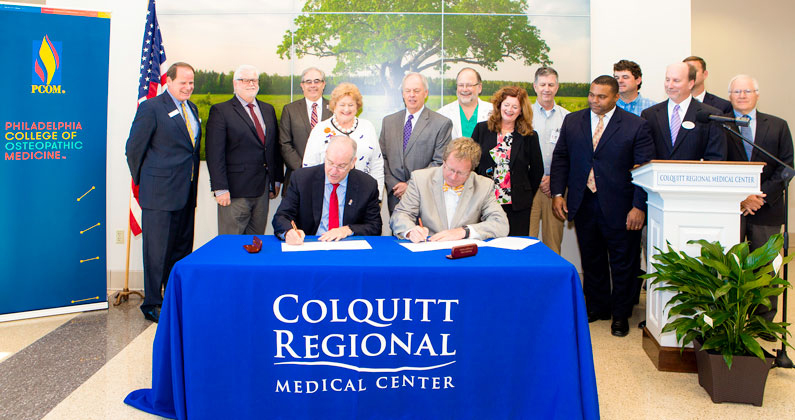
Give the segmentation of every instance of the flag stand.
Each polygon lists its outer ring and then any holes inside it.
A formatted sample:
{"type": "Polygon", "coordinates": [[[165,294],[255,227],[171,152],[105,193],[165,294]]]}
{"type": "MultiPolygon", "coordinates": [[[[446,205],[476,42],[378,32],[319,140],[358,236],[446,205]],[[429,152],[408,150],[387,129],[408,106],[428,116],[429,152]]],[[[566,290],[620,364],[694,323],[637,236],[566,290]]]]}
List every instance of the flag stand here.
{"type": "MultiPolygon", "coordinates": [[[[131,236],[131,230],[129,217],[128,216],[127,237],[126,256],[125,277],[125,281],[123,290],[119,291],[114,295],[115,299],[113,305],[116,306],[120,305],[122,301],[127,301],[130,295],[132,294],[140,296],[143,300],[144,294],[139,291],[129,291],[129,268],[130,258],[131,236]]],[[[132,195],[132,190],[130,194],[132,195]]]]}

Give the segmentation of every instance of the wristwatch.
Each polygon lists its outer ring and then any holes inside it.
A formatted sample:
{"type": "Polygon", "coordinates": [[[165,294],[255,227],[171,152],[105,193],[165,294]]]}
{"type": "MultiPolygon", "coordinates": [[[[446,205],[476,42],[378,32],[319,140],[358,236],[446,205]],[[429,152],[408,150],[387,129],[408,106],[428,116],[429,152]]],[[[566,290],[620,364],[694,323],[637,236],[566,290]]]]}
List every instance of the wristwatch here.
{"type": "Polygon", "coordinates": [[[470,234],[470,230],[469,226],[465,225],[461,227],[464,229],[465,233],[464,239],[465,239],[469,238],[470,234]]]}

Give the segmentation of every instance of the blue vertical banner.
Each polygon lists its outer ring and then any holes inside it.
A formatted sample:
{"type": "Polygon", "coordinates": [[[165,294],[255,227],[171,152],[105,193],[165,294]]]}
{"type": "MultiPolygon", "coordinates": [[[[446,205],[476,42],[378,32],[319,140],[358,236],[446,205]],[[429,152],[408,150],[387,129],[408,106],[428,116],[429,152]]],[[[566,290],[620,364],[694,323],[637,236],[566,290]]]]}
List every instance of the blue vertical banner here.
{"type": "Polygon", "coordinates": [[[5,98],[0,104],[0,123],[3,135],[0,163],[0,253],[4,262],[0,282],[0,321],[83,310],[107,308],[106,281],[106,164],[110,13],[0,5],[0,37],[3,41],[3,64],[0,68],[0,78],[4,83],[5,98]]]}

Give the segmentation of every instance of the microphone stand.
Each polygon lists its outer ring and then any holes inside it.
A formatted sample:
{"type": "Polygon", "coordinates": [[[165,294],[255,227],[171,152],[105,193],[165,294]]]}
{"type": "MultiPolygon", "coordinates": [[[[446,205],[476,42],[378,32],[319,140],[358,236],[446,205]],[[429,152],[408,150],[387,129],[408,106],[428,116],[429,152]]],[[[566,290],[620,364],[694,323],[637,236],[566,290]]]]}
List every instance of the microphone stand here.
{"type": "MultiPolygon", "coordinates": [[[[784,192],[785,217],[784,228],[784,240],[785,245],[783,250],[784,258],[788,256],[789,241],[788,228],[788,201],[789,195],[788,190],[790,181],[795,175],[795,168],[785,163],[735,130],[726,123],[721,123],[722,127],[752,146],[754,149],[758,150],[777,163],[785,168],[783,172],[785,185],[784,192]]],[[[775,366],[783,368],[794,368],[792,360],[788,357],[786,347],[782,341],[780,350],[776,350],[775,366]]],[[[783,305],[782,322],[787,323],[787,288],[785,288],[783,294],[783,305]]],[[[786,282],[788,279],[788,270],[786,266],[782,277],[786,282]]],[[[786,339],[786,338],[783,333],[781,338],[786,339]]]]}

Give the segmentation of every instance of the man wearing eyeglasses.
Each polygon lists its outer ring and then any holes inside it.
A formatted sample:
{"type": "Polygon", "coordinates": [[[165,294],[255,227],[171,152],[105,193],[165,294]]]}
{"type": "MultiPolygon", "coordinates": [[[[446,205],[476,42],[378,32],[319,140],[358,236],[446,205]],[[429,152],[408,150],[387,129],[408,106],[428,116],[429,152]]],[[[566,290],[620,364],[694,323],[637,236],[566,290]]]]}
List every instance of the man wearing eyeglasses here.
{"type": "Polygon", "coordinates": [[[292,245],[302,244],[306,234],[317,235],[320,241],[336,241],[352,235],[376,236],[381,234],[382,223],[380,212],[378,185],[374,178],[355,168],[357,143],[345,135],[338,135],[331,138],[326,153],[324,164],[302,168],[296,171],[284,197],[273,219],[274,235],[292,245]]]}
{"type": "Polygon", "coordinates": [[[302,72],[300,85],[304,97],[284,106],[282,112],[279,127],[279,140],[282,156],[287,167],[286,171],[284,191],[285,195],[292,172],[302,167],[302,163],[309,134],[316,124],[331,117],[332,113],[328,108],[328,100],[322,97],[325,86],[325,75],[322,70],[315,67],[309,67],[302,72]]]}
{"type": "Polygon", "coordinates": [[[451,139],[452,122],[447,118],[425,107],[425,101],[428,95],[428,81],[421,73],[409,73],[404,76],[401,87],[405,109],[384,117],[379,142],[384,160],[384,176],[388,197],[388,208],[391,213],[406,190],[412,171],[442,164],[444,148],[451,139]]]}
{"type": "Polygon", "coordinates": [[[417,170],[413,172],[405,194],[397,205],[390,219],[390,226],[394,235],[402,239],[408,239],[415,243],[426,241],[447,241],[465,239],[485,239],[508,236],[509,230],[508,219],[500,204],[496,201],[495,185],[492,179],[478,175],[472,171],[480,161],[481,150],[479,145],[470,138],[460,137],[448,143],[444,153],[445,158],[442,166],[417,170]]]}
{"type": "Polygon", "coordinates": [[[230,100],[211,106],[206,128],[206,155],[212,190],[218,205],[218,234],[264,234],[267,223],[269,200],[278,195],[283,176],[283,163],[278,150],[276,116],[272,105],[255,99],[259,89],[257,68],[249,65],[242,65],[236,70],[233,81],[234,95],[230,100]]]}
{"type": "Polygon", "coordinates": [[[451,134],[452,138],[465,137],[471,137],[476,123],[487,120],[493,108],[489,102],[481,100],[479,96],[482,90],[482,79],[478,72],[471,68],[465,67],[458,72],[456,79],[456,92],[457,100],[446,105],[439,109],[438,113],[450,119],[453,125],[451,134]]]}
{"type": "MultiPolygon", "coordinates": [[[[728,145],[728,161],[745,161],[766,162],[760,178],[762,194],[748,196],[741,204],[742,213],[740,235],[740,241],[748,241],[751,251],[763,246],[771,236],[780,232],[785,220],[785,209],[784,190],[787,184],[785,168],[733,134],[729,134],[728,145]]],[[[791,166],[793,165],[793,146],[791,133],[786,120],[757,111],[759,88],[757,80],[747,75],[738,75],[731,79],[729,86],[729,97],[733,110],[724,116],[735,118],[743,117],[751,119],[748,127],[738,127],[733,123],[729,123],[734,129],[757,145],[791,166]]],[[[777,309],[778,296],[770,296],[771,308],[760,306],[756,313],[770,321],[774,319],[777,309]]],[[[772,341],[773,336],[761,338],[772,341]]]]}

